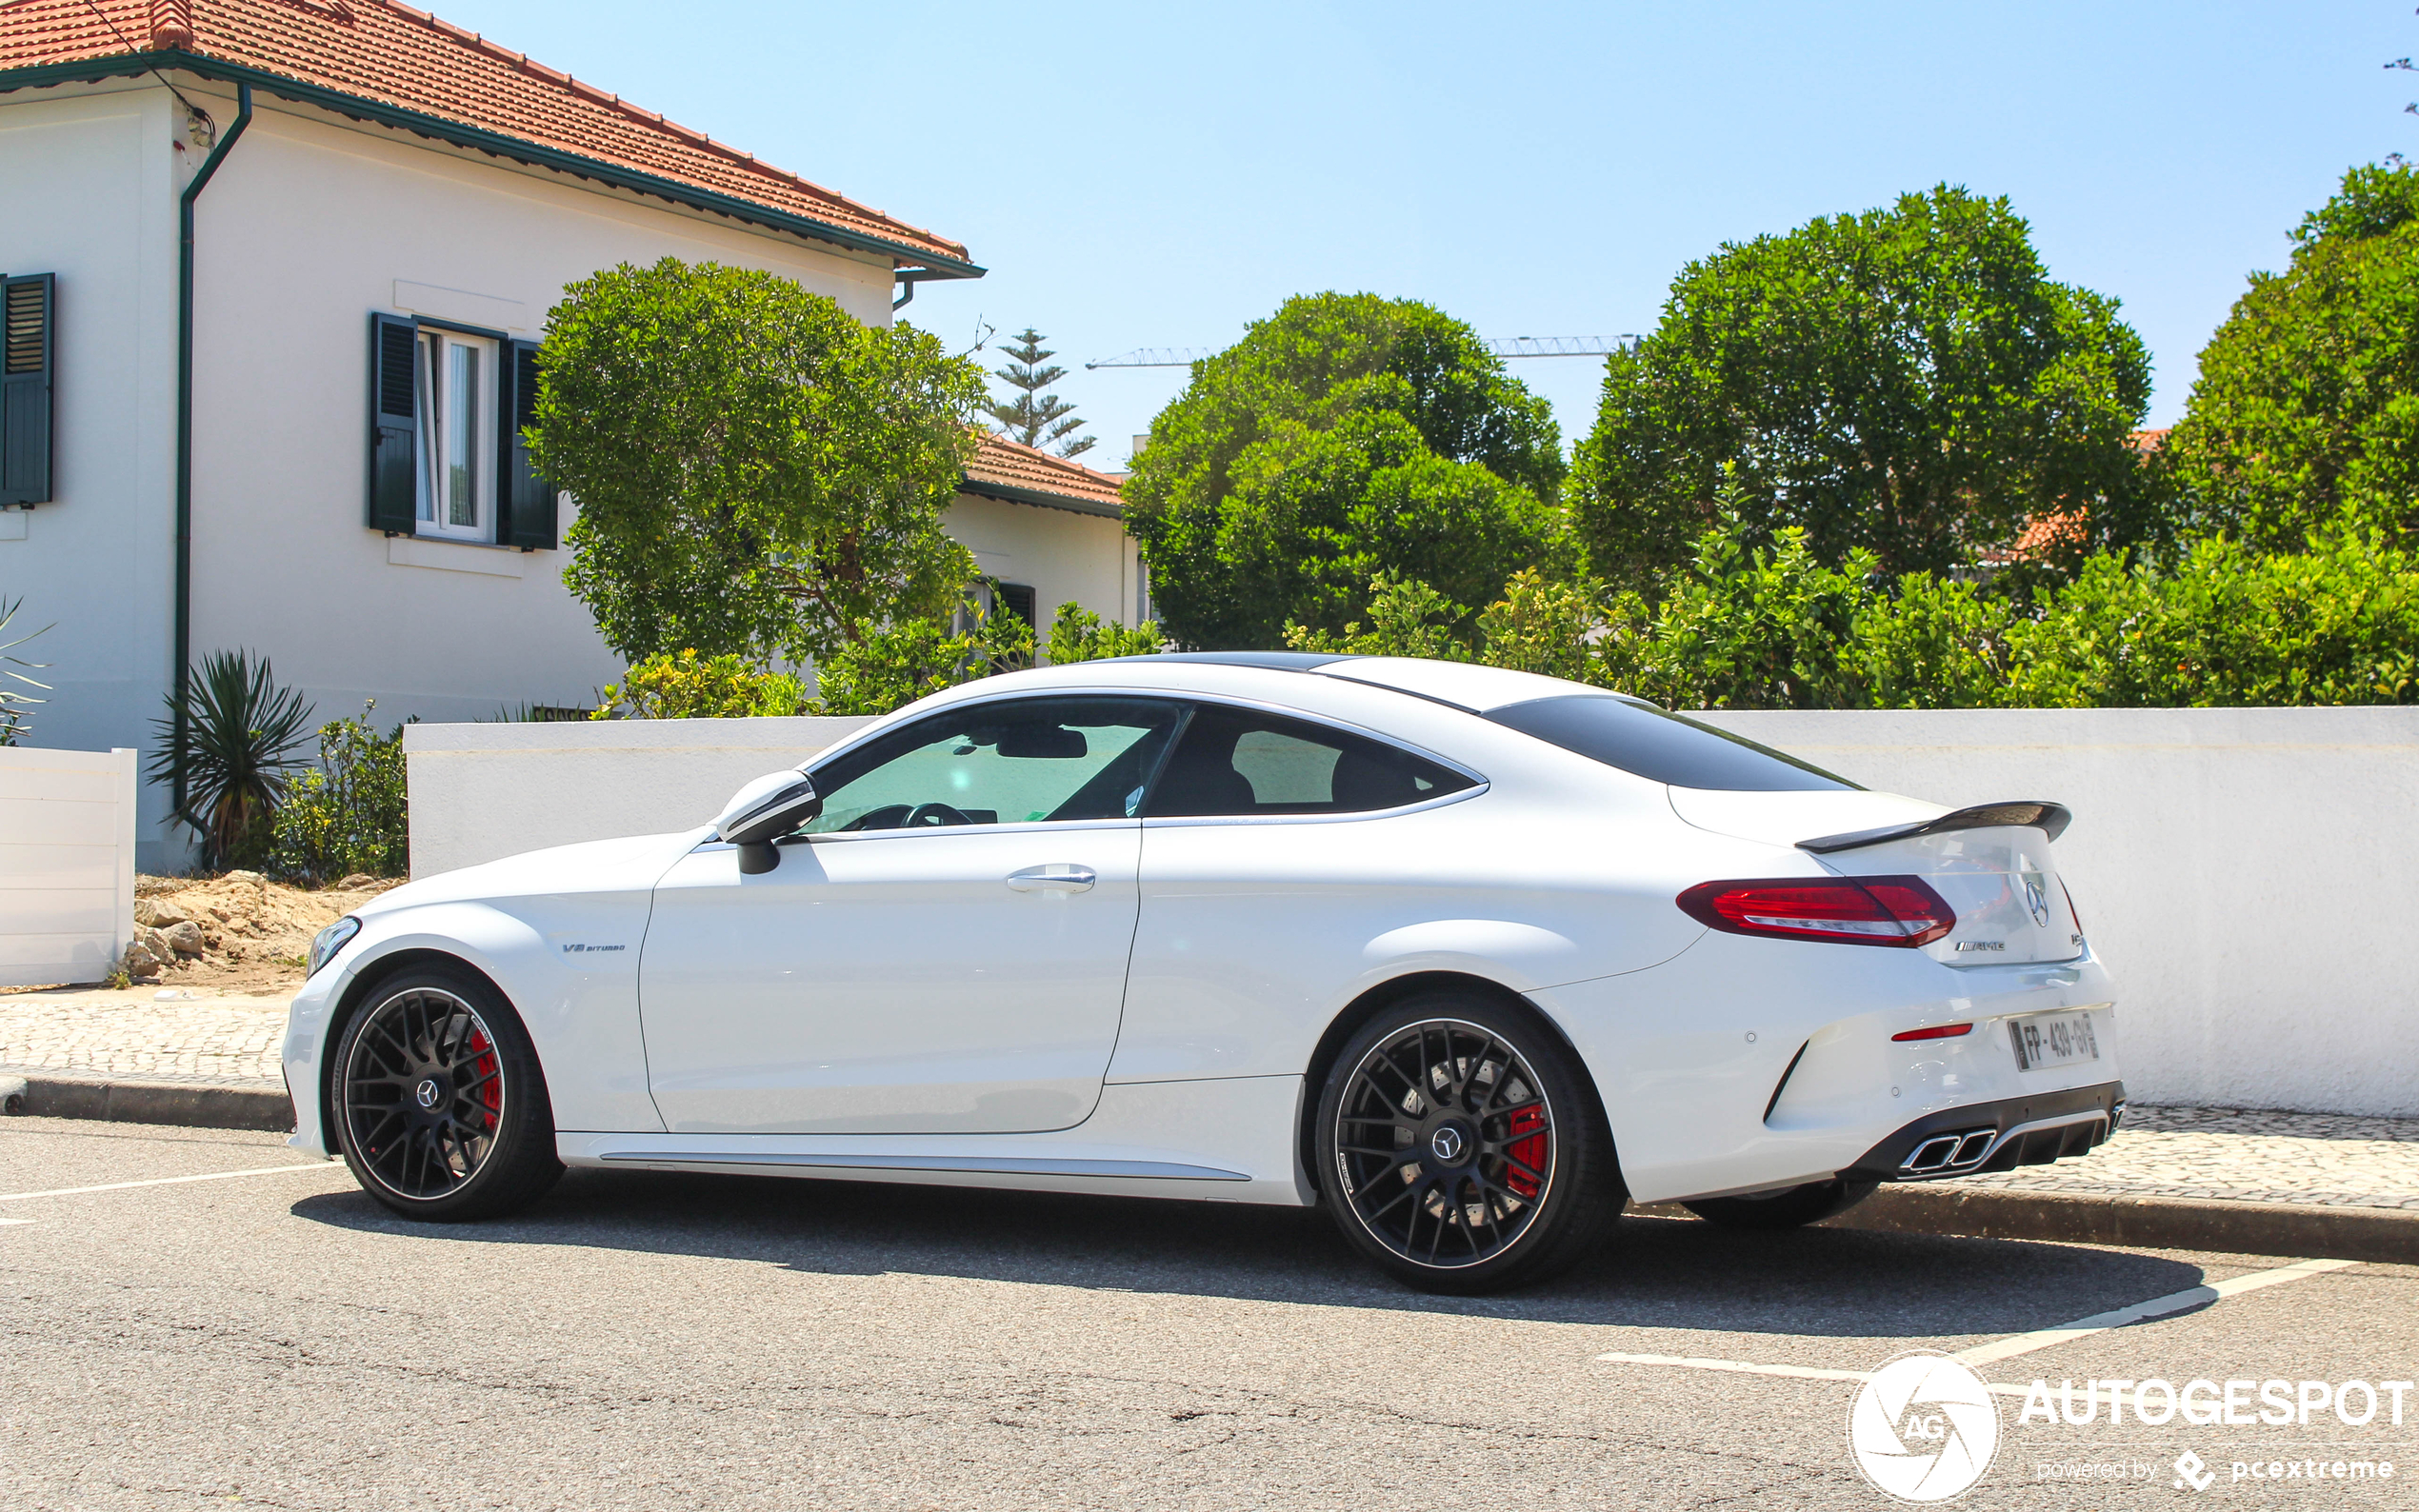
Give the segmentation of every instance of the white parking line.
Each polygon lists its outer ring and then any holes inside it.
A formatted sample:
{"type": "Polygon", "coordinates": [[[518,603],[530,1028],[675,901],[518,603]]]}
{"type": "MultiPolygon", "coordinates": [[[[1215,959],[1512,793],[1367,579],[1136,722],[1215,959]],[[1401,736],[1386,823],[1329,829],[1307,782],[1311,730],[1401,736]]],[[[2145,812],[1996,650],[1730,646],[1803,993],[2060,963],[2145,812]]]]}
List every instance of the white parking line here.
{"type": "MultiPolygon", "coordinates": [[[[2269,1270],[2245,1274],[2045,1329],[2031,1331],[1959,1352],[1952,1357],[1975,1368],[2127,1324],[2171,1314],[2242,1293],[2352,1266],[2359,1263],[2341,1260],[2310,1260],[2269,1270]]],[[[1699,1370],[1819,1380],[1861,1382],[1870,1380],[1870,1372],[1754,1363],[1715,1358],[1606,1352],[1595,1357],[1598,1362],[1660,1365],[1699,1370]]],[[[1994,1383],[1988,1388],[1995,1394],[2023,1396],[2028,1387],[1994,1383]]]]}
{"type": "Polygon", "coordinates": [[[342,1163],[330,1161],[307,1164],[282,1165],[222,1172],[182,1176],[12,1194],[0,1194],[0,1202],[11,1202],[129,1189],[160,1185],[220,1180],[293,1171],[325,1171],[339,1166],[342,1163]]]}
{"type": "Polygon", "coordinates": [[[1981,1366],[2102,1331],[2214,1303],[2223,1298],[2355,1265],[2355,1261],[2319,1259],[2226,1279],[2049,1328],[2036,1330],[1958,1352],[1954,1357],[1970,1366],[1981,1366]]]}

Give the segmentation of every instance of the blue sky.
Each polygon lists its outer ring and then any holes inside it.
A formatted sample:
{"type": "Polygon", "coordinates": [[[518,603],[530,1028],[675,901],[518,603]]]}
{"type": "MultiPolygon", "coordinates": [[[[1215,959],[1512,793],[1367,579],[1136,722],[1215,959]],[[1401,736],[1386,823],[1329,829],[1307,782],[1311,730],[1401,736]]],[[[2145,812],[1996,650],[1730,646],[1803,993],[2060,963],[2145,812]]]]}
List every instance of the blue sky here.
{"type": "MultiPolygon", "coordinates": [[[[1426,298],[1491,336],[1618,333],[1650,328],[1674,271],[1720,245],[1947,181],[2011,199],[2054,277],[2118,296],[2157,364],[2153,425],[2180,414],[2201,348],[2253,269],[2286,262],[2286,232],[2355,163],[2419,149],[2419,77],[2380,67],[2419,48],[2412,0],[2008,4],[1819,0],[1488,7],[1415,3],[1176,6],[899,4],[844,7],[730,1],[433,0],[444,16],[864,202],[963,241],[991,272],[977,283],[925,285],[907,315],[961,347],[980,328],[1040,327],[1073,372],[1062,386],[1102,440],[1085,461],[1112,468],[1183,381],[1183,369],[1082,370],[1081,361],[1146,346],[1224,346],[1291,293],[1334,288],[1426,298]]],[[[1591,424],[1600,364],[1570,358],[1514,362],[1512,371],[1553,401],[1568,438],[1591,424]]]]}

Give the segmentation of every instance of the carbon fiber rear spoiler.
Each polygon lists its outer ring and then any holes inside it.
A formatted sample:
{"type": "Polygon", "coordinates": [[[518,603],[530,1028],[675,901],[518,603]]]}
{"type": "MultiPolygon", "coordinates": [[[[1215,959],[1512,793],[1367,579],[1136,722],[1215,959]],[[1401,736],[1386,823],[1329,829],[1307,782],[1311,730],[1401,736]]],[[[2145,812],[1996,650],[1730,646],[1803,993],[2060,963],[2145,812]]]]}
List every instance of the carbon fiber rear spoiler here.
{"type": "Polygon", "coordinates": [[[1961,829],[2005,826],[2027,826],[2040,828],[2049,840],[2055,841],[2069,825],[2072,815],[2064,805],[2042,801],[2006,801],[1962,808],[1927,821],[1809,839],[1797,843],[1797,847],[1820,855],[1920,836],[1961,829]]]}

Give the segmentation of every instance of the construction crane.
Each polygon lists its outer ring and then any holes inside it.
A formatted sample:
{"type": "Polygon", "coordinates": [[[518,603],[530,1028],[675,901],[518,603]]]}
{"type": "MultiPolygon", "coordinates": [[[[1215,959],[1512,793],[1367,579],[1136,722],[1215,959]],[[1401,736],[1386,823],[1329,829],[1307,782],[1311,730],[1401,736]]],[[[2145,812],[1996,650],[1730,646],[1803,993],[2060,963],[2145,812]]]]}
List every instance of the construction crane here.
{"type": "MultiPolygon", "coordinates": [[[[1522,358],[1607,355],[1639,340],[1634,332],[1614,336],[1482,338],[1482,345],[1492,354],[1506,358],[1522,358]]],[[[1110,368],[1187,367],[1216,354],[1217,348],[1138,348],[1119,355],[1084,363],[1086,370],[1110,368]]]]}

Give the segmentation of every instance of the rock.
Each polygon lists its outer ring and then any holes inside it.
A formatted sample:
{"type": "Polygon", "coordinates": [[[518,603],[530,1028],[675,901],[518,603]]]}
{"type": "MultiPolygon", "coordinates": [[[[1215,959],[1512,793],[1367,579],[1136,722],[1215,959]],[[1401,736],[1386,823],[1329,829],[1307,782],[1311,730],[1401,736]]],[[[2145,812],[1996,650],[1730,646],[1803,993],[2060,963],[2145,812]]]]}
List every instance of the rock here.
{"type": "Polygon", "coordinates": [[[187,919],[168,927],[164,932],[166,941],[177,955],[199,957],[205,951],[205,938],[198,925],[187,919]]]}
{"type": "Polygon", "coordinates": [[[234,870],[225,874],[220,880],[227,883],[247,885],[256,888],[265,887],[267,880],[263,874],[247,870],[234,870]]]}
{"type": "Polygon", "coordinates": [[[332,890],[345,891],[356,891],[375,885],[379,879],[368,873],[356,873],[348,875],[333,885],[332,890]]]}
{"type": "Polygon", "coordinates": [[[231,922],[233,915],[230,910],[222,906],[210,905],[207,911],[222,923],[231,922]]]}
{"type": "Polygon", "coordinates": [[[145,944],[139,940],[129,945],[123,964],[124,968],[130,977],[141,977],[152,974],[158,969],[161,964],[145,944]]]}
{"type": "Polygon", "coordinates": [[[187,921],[190,916],[173,902],[164,898],[149,898],[137,897],[133,908],[133,918],[138,925],[163,928],[187,921]]]}
{"type": "Polygon", "coordinates": [[[135,933],[135,941],[148,950],[154,962],[164,965],[173,962],[174,951],[164,931],[160,928],[138,925],[135,933]]]}

